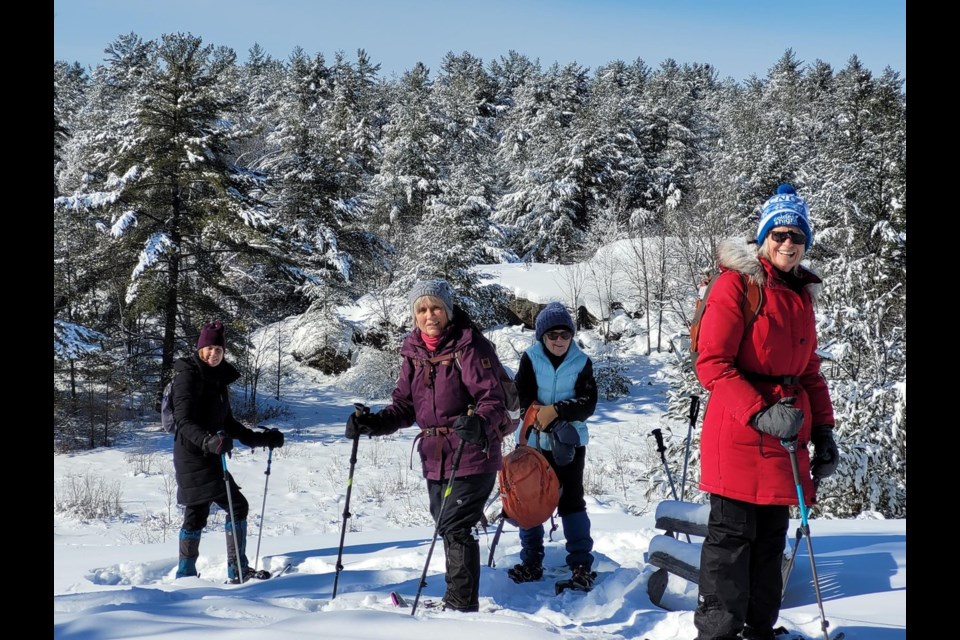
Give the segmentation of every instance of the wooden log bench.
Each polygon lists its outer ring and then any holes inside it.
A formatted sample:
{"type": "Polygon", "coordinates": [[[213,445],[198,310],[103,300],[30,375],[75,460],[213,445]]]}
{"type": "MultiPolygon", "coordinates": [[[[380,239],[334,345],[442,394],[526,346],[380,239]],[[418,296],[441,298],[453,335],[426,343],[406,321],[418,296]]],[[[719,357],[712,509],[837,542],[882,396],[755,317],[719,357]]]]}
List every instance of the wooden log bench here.
{"type": "MultiPolygon", "coordinates": [[[[659,569],[648,579],[647,590],[652,603],[662,608],[667,608],[662,602],[670,574],[678,576],[694,584],[699,584],[701,542],[707,535],[710,505],[668,500],[659,502],[656,512],[655,526],[666,531],[651,538],[646,561],[659,569]]],[[[785,542],[785,551],[783,561],[783,593],[785,593],[788,579],[793,564],[792,560],[799,543],[799,535],[792,549],[788,538],[785,542]]]]}
{"type": "Polygon", "coordinates": [[[646,562],[659,568],[650,578],[647,585],[648,596],[654,604],[663,608],[667,608],[662,602],[669,578],[669,574],[674,574],[694,584],[698,584],[699,577],[701,542],[707,535],[707,526],[710,508],[708,504],[697,504],[672,500],[663,500],[657,506],[655,525],[658,529],[663,529],[665,533],[654,536],[650,541],[646,562]],[[692,536],[701,539],[693,540],[692,536]]]}

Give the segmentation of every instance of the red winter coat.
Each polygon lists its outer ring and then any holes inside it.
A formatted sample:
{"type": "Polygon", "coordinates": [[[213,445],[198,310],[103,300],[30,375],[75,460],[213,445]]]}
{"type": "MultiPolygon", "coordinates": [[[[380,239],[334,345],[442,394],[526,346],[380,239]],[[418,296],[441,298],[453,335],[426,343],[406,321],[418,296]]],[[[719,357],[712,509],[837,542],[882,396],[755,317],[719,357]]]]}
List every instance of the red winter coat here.
{"type": "Polygon", "coordinates": [[[822,280],[802,266],[792,289],[778,270],[757,254],[757,246],[735,238],[720,243],[719,260],[722,272],[711,289],[701,323],[696,374],[710,395],[705,414],[701,439],[701,491],[756,504],[799,504],[789,454],[776,437],[761,433],[748,423],[757,412],[791,395],[797,398],[795,406],[804,412],[804,422],[798,435],[797,457],[805,502],[810,505],[816,500],[810,472],[808,444],[813,425],[834,425],[833,409],[826,382],[820,372],[813,304],[822,280]],[[757,317],[744,334],[745,321],[742,309],[743,283],[736,271],[747,274],[761,285],[764,299],[757,317]],[[753,374],[799,377],[797,384],[784,384],[758,379],[753,374]]]}
{"type": "Polygon", "coordinates": [[[441,336],[435,352],[429,352],[417,327],[406,336],[400,350],[403,359],[396,388],[392,394],[392,402],[379,413],[390,426],[384,433],[416,423],[423,431],[423,437],[417,441],[424,477],[433,480],[449,477],[455,451],[461,440],[450,428],[459,416],[466,414],[468,405],[474,404],[477,414],[484,417],[488,444],[486,452],[478,444],[466,443],[456,477],[499,471],[502,462],[500,425],[506,416],[505,399],[496,370],[492,368],[492,359],[495,355],[494,347],[472,326],[462,310],[457,309],[453,321],[441,336]],[[451,354],[450,360],[432,366],[423,362],[427,357],[451,354]],[[451,355],[459,351],[459,367],[451,355]]]}

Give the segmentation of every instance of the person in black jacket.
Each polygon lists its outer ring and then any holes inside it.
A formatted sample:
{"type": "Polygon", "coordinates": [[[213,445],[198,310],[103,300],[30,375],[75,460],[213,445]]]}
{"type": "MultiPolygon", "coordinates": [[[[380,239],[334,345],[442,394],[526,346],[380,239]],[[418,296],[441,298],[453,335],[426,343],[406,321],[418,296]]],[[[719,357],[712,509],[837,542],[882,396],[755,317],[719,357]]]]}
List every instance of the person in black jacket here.
{"type": "Polygon", "coordinates": [[[196,563],[202,531],[206,525],[211,503],[215,503],[227,513],[226,530],[229,581],[236,583],[251,577],[269,578],[268,571],[257,572],[249,567],[245,552],[247,521],[249,505],[232,476],[227,473],[221,457],[232,450],[234,437],[247,446],[276,448],[283,447],[283,433],[276,429],[257,432],[246,427],[232,416],[228,386],[241,376],[236,368],[224,360],[225,347],[224,326],[219,320],[202,326],[196,352],[175,362],[172,395],[176,428],[174,448],[174,463],[177,485],[177,502],[185,506],[183,523],[179,535],[179,561],[176,577],[197,576],[196,563]],[[228,501],[225,473],[229,483],[231,497],[228,501]],[[229,502],[232,501],[234,523],[230,519],[229,502]],[[237,549],[240,557],[239,572],[237,566],[237,549]]]}
{"type": "MultiPolygon", "coordinates": [[[[532,405],[538,406],[534,427],[525,444],[538,446],[556,473],[561,485],[561,492],[558,509],[566,541],[566,562],[572,573],[571,580],[579,590],[592,589],[594,579],[591,528],[584,498],[583,474],[589,433],[586,421],[594,413],[598,398],[597,384],[594,377],[592,361],[573,340],[576,329],[572,318],[561,302],[551,302],[539,313],[535,321],[536,341],[522,354],[515,377],[523,413],[532,405]]],[[[519,530],[521,545],[521,563],[508,570],[509,577],[518,583],[541,580],[543,574],[542,561],[544,557],[544,528],[542,524],[532,528],[519,530]]]]}

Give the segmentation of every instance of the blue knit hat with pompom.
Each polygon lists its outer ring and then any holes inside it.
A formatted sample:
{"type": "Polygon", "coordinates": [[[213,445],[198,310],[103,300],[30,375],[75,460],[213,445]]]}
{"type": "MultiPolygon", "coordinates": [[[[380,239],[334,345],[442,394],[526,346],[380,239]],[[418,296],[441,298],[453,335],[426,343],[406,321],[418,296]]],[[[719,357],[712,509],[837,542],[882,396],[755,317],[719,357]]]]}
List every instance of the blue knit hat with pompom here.
{"type": "Polygon", "coordinates": [[[806,236],[805,251],[809,250],[813,242],[813,234],[809,219],[809,213],[807,204],[796,192],[795,188],[791,184],[783,183],[777,189],[776,194],[767,200],[763,205],[756,239],[758,244],[762,244],[771,229],[780,226],[794,226],[800,228],[806,236]]]}

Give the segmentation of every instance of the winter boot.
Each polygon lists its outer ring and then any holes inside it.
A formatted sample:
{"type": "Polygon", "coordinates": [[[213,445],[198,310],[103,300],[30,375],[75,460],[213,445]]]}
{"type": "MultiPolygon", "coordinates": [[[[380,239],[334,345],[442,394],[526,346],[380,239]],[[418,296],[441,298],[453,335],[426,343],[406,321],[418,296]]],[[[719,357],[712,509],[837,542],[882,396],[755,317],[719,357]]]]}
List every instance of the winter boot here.
{"type": "Polygon", "coordinates": [[[269,579],[270,573],[266,571],[256,571],[248,566],[248,560],[245,552],[246,544],[247,520],[238,520],[235,527],[231,526],[233,522],[226,522],[225,526],[227,545],[228,577],[228,583],[237,584],[253,579],[269,579]],[[240,564],[240,572],[237,571],[237,550],[239,550],[240,564]],[[233,538],[234,528],[236,532],[236,547],[233,538]],[[242,582],[239,575],[243,576],[242,582]]]}
{"type": "Polygon", "coordinates": [[[182,528],[179,533],[179,562],[175,578],[179,578],[197,576],[196,562],[199,554],[199,546],[202,530],[188,530],[182,528]]]}
{"type": "Polygon", "coordinates": [[[589,566],[583,565],[578,565],[573,568],[571,581],[575,589],[585,591],[589,591],[593,588],[594,582],[597,576],[596,572],[590,570],[589,566]]]}
{"type": "Polygon", "coordinates": [[[542,564],[538,562],[523,562],[508,570],[508,576],[516,583],[521,583],[537,581],[541,580],[543,576],[543,571],[542,564]]]}

